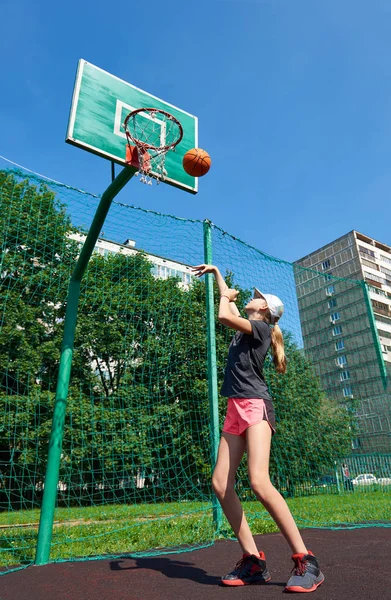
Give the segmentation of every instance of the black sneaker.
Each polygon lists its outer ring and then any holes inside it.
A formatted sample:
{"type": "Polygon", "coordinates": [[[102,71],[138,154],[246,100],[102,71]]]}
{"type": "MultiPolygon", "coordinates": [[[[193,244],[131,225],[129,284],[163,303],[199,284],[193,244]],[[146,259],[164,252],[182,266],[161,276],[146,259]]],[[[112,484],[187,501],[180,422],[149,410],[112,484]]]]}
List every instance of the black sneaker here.
{"type": "Polygon", "coordinates": [[[221,581],[224,585],[231,586],[240,586],[253,584],[258,585],[263,584],[271,580],[271,577],[266,565],[265,555],[261,551],[258,558],[256,555],[243,554],[243,556],[235,566],[234,570],[224,577],[222,577],[221,581]]]}
{"type": "Polygon", "coordinates": [[[308,554],[300,553],[292,556],[295,566],[293,569],[293,574],[290,578],[285,588],[286,591],[293,592],[313,592],[324,582],[324,576],[320,570],[317,560],[312,552],[308,551],[308,554]]]}

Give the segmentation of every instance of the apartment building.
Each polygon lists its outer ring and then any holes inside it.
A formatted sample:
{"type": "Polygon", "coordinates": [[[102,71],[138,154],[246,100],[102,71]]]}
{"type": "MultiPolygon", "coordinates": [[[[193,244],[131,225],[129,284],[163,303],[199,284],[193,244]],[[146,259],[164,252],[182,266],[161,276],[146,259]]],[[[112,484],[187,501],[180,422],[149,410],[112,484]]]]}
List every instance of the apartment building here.
{"type": "MultiPolygon", "coordinates": [[[[193,276],[190,266],[159,256],[147,253],[146,255],[148,259],[153,265],[151,273],[157,278],[166,279],[170,277],[179,277],[181,281],[181,285],[186,289],[190,284],[193,276]]],[[[127,239],[122,244],[101,238],[98,238],[94,250],[94,254],[99,254],[105,257],[112,253],[116,254],[120,253],[124,255],[135,255],[138,251],[135,247],[137,243],[133,240],[127,239]]],[[[86,235],[77,233],[69,234],[69,238],[78,242],[81,248],[86,238],[86,235]]]]}
{"type": "Polygon", "coordinates": [[[358,452],[391,452],[391,388],[387,380],[391,372],[391,247],[357,231],[353,230],[295,262],[295,278],[305,353],[311,358],[328,396],[334,398],[356,412],[359,427],[357,439],[353,440],[353,449],[358,452]]]}

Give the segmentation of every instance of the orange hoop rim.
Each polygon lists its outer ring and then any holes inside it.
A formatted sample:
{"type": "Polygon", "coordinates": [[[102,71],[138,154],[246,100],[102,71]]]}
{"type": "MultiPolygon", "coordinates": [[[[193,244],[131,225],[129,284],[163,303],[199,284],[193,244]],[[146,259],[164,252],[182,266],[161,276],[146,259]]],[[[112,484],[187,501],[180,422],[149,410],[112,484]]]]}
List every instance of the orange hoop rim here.
{"type": "Polygon", "coordinates": [[[139,108],[129,113],[126,117],[123,125],[127,139],[132,141],[137,147],[147,150],[153,150],[162,153],[166,152],[174,148],[179,144],[183,137],[183,128],[179,120],[171,114],[161,109],[149,107],[139,108]],[[179,134],[177,139],[172,143],[162,146],[158,146],[144,142],[131,134],[128,130],[128,125],[129,119],[142,112],[163,114],[168,119],[176,124],[179,129],[179,134]]]}

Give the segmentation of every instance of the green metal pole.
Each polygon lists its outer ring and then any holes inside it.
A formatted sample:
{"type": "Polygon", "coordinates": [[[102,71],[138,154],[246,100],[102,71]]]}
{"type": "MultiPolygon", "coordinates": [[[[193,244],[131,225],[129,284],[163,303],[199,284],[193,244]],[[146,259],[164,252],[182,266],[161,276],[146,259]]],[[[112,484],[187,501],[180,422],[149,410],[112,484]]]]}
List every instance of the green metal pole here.
{"type": "MultiPolygon", "coordinates": [[[[207,327],[207,354],[208,384],[210,411],[210,426],[213,469],[216,464],[219,444],[219,424],[218,401],[217,369],[214,302],[213,274],[206,274],[206,305],[207,327]]],[[[205,264],[212,264],[212,230],[210,220],[204,220],[204,260],[205,264]]],[[[215,495],[213,495],[213,521],[216,534],[221,529],[222,521],[222,509],[215,495]]]]}
{"type": "Polygon", "coordinates": [[[334,461],[335,465],[335,474],[337,486],[337,491],[339,495],[341,492],[340,482],[339,473],[339,467],[340,467],[337,463],[337,461],[334,461]]]}
{"type": "Polygon", "coordinates": [[[368,285],[366,281],[362,280],[362,284],[364,296],[366,302],[369,321],[375,347],[376,352],[384,390],[387,390],[387,372],[383,356],[375,319],[372,304],[370,298],[368,289],[368,285]]]}
{"type": "Polygon", "coordinates": [[[49,562],[58,481],[68,392],[73,352],[81,280],[86,269],[113,199],[135,174],[136,169],[129,167],[125,167],[110,185],[103,194],[71,278],[68,291],[67,304],[56,394],[46,471],[35,561],[35,565],[43,565],[49,562]]]}

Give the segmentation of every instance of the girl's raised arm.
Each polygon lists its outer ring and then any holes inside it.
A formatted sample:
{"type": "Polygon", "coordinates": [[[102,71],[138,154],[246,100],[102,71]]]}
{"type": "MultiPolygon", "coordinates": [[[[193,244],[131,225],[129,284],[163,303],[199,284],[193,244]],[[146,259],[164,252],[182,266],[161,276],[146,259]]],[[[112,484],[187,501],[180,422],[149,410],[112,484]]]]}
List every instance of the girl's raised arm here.
{"type": "MultiPolygon", "coordinates": [[[[201,264],[197,266],[192,267],[192,270],[195,271],[195,276],[200,277],[208,273],[212,273],[215,277],[219,290],[220,296],[227,292],[228,287],[221,274],[219,270],[216,266],[212,265],[201,264]]],[[[229,306],[230,311],[234,316],[240,317],[240,313],[234,301],[230,301],[229,306]]]]}

